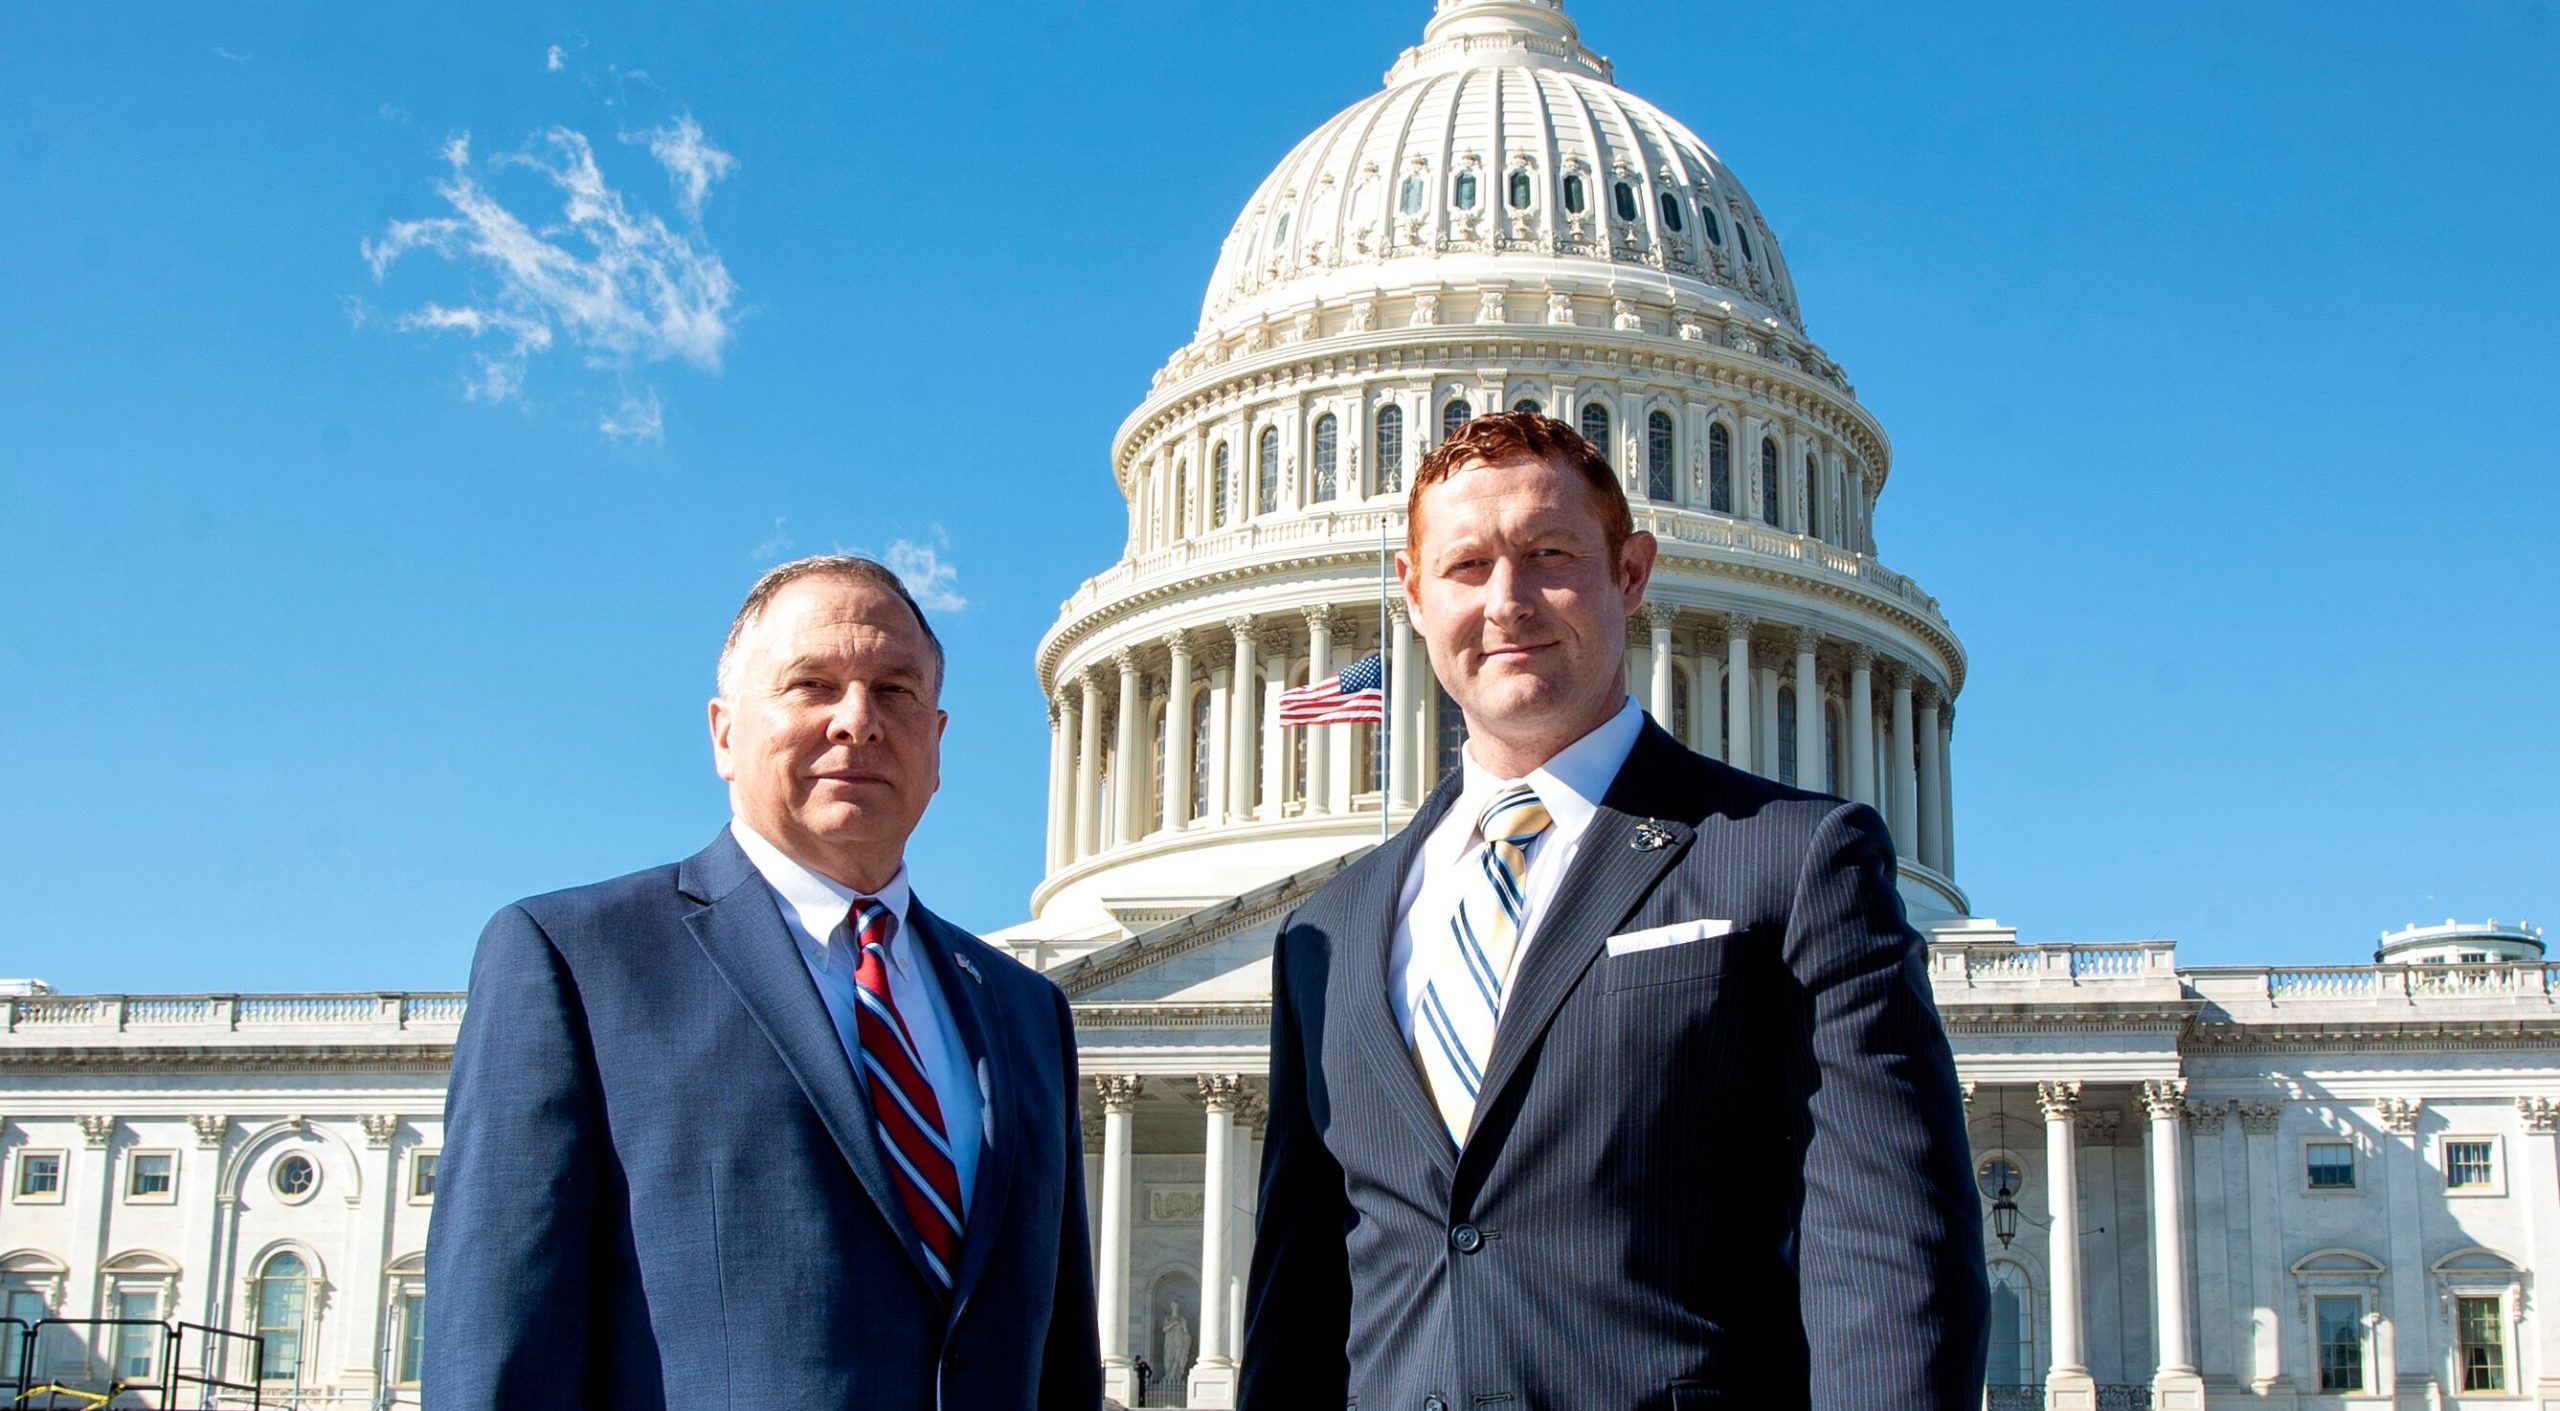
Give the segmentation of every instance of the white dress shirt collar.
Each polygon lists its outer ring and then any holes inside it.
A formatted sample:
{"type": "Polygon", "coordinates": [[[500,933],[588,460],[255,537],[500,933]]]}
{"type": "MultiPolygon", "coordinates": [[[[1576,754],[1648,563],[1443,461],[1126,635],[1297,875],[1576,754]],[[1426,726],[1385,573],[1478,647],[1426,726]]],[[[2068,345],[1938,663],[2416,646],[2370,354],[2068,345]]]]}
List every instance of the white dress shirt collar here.
{"type": "MultiPolygon", "coordinates": [[[[734,816],[729,829],[741,848],[799,923],[794,932],[805,947],[814,946],[809,963],[823,970],[831,946],[855,903],[865,895],[799,863],[734,816]]],[[[912,948],[898,943],[906,936],[910,888],[907,870],[903,862],[888,883],[871,897],[890,910],[898,922],[887,952],[893,969],[913,972],[912,948]]]]}
{"type": "MultiPolygon", "coordinates": [[[[1555,844],[1570,846],[1589,825],[1603,797],[1631,754],[1644,722],[1644,715],[1630,695],[1616,714],[1524,776],[1550,814],[1555,844]]],[[[1438,834],[1450,856],[1460,855],[1479,840],[1474,823],[1504,785],[1511,782],[1478,764],[1471,741],[1461,752],[1463,784],[1451,814],[1464,825],[1438,834]]]]}

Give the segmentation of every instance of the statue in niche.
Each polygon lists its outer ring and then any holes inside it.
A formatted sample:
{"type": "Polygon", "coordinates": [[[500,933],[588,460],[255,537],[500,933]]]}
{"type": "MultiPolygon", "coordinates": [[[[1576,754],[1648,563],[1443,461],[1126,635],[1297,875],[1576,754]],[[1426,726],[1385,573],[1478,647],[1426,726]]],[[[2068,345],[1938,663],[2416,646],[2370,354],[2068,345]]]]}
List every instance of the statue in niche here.
{"type": "Polygon", "coordinates": [[[1184,1386],[1191,1359],[1193,1334],[1179,1301],[1169,1301],[1168,1313],[1159,1328],[1163,1358],[1162,1375],[1172,1387],[1184,1386]]]}

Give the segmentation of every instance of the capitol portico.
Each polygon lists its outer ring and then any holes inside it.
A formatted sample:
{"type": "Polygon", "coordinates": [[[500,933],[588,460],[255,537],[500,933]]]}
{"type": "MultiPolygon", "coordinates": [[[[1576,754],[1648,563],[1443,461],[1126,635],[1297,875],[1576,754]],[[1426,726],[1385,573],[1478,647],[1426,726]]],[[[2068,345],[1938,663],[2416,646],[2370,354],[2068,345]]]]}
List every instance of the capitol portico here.
{"type": "MultiPolygon", "coordinates": [[[[2560,1268],[2560,973],[2530,925],[2413,926],[2332,967],[2182,967],[2172,942],[2023,942],[1959,884],[1954,738],[1967,655],[1935,598],[1885,562],[1892,443],[1807,323],[1775,230],[1726,165],[1687,126],[1619,87],[1557,0],[1442,0],[1381,86],[1308,134],[1251,192],[1220,250],[1197,325],[1114,434],[1108,468],[1129,512],[1119,556],[1072,592],[1034,655],[1050,725],[1046,868],[1023,922],[990,937],[1056,980],[1075,1008],[1106,1390],[1121,1403],[1159,1405],[1232,1407],[1253,1238],[1273,942],[1290,910],[1409,814],[1458,757],[1464,733],[1381,569],[1405,538],[1405,485],[1424,453],[1476,412],[1533,407],[1581,429],[1607,456],[1662,557],[1628,638],[1627,690],[1690,747],[1762,774],[1872,803],[1888,821],[1965,1091],[1993,1295],[1988,1407],[2560,1408],[2560,1320],[2539,1301],[2538,1271],[2560,1268]],[[1388,724],[1283,728],[1279,694],[1384,650],[1388,724]]],[[[32,1355],[52,1372],[232,1366],[192,1333],[170,1341],[78,1324],[113,1315],[238,1329],[265,1342],[270,1405],[414,1405],[423,1254],[460,995],[66,995],[0,990],[0,1383],[37,1369],[10,1347],[7,1319],[54,1322],[32,1355]]]]}

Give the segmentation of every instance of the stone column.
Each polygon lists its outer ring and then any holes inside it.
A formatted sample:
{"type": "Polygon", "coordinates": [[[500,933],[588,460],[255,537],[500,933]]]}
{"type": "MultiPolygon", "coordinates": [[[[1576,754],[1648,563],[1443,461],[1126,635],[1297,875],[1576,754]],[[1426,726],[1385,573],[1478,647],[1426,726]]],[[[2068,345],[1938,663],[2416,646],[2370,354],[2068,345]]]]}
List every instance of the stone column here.
{"type": "Polygon", "coordinates": [[[2426,1264],[2423,1227],[2427,1207],[2435,1197],[2433,1176],[2425,1162],[2418,1127],[2423,1105],[2419,1098],[2384,1097],[2377,1100],[2377,1116],[2390,1136],[2382,1144],[2386,1172],[2385,1211],[2380,1220],[2386,1228],[2388,1275],[2387,1315],[2395,1356],[2377,1356],[2378,1376],[2393,1379],[2374,1388],[2393,1391],[2406,1404],[2426,1404],[2422,1399],[2432,1378],[2426,1331],[2432,1311],[2425,1284],[2426,1264]]]}
{"type": "Polygon", "coordinates": [[[1850,675],[1847,700],[1843,703],[1849,739],[1848,747],[1850,778],[1847,782],[1847,797],[1873,806],[1878,802],[1873,722],[1873,649],[1865,645],[1853,643],[1849,649],[1850,675]]]}
{"type": "Polygon", "coordinates": [[[1793,687],[1797,705],[1796,742],[1799,787],[1823,791],[1833,787],[1826,778],[1827,764],[1823,729],[1824,705],[1817,672],[1817,656],[1823,633],[1812,627],[1798,627],[1794,633],[1795,663],[1793,687]]]}
{"type": "Polygon", "coordinates": [[[1137,841],[1144,834],[1141,803],[1145,789],[1145,761],[1140,742],[1145,722],[1145,706],[1141,690],[1137,653],[1124,647],[1112,656],[1118,672],[1118,713],[1114,757],[1113,844],[1124,845],[1137,841]]]}
{"type": "Polygon", "coordinates": [[[1417,675],[1414,663],[1415,639],[1405,604],[1391,601],[1388,610],[1390,648],[1389,671],[1389,697],[1384,713],[1388,735],[1390,804],[1411,807],[1420,795],[1416,788],[1418,732],[1413,728],[1418,718],[1414,708],[1417,675]]]}
{"type": "Polygon", "coordinates": [[[1888,677],[1892,690],[1890,757],[1885,763],[1890,772],[1891,801],[1890,828],[1896,854],[1917,860],[1919,856],[1917,781],[1915,777],[1913,695],[1914,672],[1908,665],[1896,662],[1889,669],[1888,677]]]}
{"type": "Polygon", "coordinates": [[[1072,743],[1071,713],[1061,698],[1053,697],[1046,701],[1051,737],[1051,746],[1047,778],[1048,800],[1046,839],[1046,869],[1053,873],[1065,864],[1071,849],[1072,743]]]}
{"type": "Polygon", "coordinates": [[[1132,1123],[1134,1102],[1143,1090],[1142,1077],[1111,1073],[1093,1078],[1104,1112],[1101,1214],[1098,1236],[1096,1284],[1098,1326],[1103,1366],[1105,1396],[1131,1406],[1136,1402],[1128,1310],[1131,1232],[1132,1123]]]}
{"type": "Polygon", "coordinates": [[[1238,1075],[1202,1075],[1195,1080],[1206,1111],[1203,1190],[1203,1222],[1198,1345],[1187,1388],[1187,1405],[1196,1408],[1222,1408],[1234,1406],[1236,1361],[1228,1341],[1229,1323],[1227,1300],[1233,1244],[1229,1216],[1234,1203],[1232,1167],[1236,1109],[1244,1092],[1244,1079],[1238,1075]]]}
{"type": "Polygon", "coordinates": [[[69,1272],[63,1283],[62,1313],[75,1317],[99,1316],[96,1301],[104,1294],[98,1274],[107,1257],[108,1219],[115,1202],[117,1179],[115,1137],[119,1119],[111,1115],[81,1115],[76,1118],[87,1155],[67,1154],[60,1180],[69,1214],[70,1240],[64,1253],[69,1272]]]}
{"type": "MultiPolygon", "coordinates": [[[[1674,663],[1672,646],[1675,611],[1667,606],[1647,604],[1643,610],[1649,637],[1649,708],[1657,723],[1667,730],[1673,728],[1675,717],[1674,663]]],[[[1693,694],[1693,711],[1697,700],[1693,694]]]]}
{"type": "Polygon", "coordinates": [[[1251,821],[1256,814],[1252,788],[1254,751],[1257,745],[1255,663],[1257,632],[1252,617],[1240,615],[1225,620],[1232,637],[1234,659],[1229,693],[1228,756],[1226,794],[1228,819],[1238,824],[1251,821]]]}
{"type": "Polygon", "coordinates": [[[1283,804],[1289,779],[1286,765],[1285,734],[1280,723],[1280,698],[1286,689],[1287,640],[1282,632],[1276,627],[1264,629],[1261,644],[1275,666],[1262,688],[1261,715],[1261,746],[1263,762],[1263,786],[1259,816],[1276,821],[1284,816],[1283,804]]]}
{"type": "Polygon", "coordinates": [[[1727,686],[1728,745],[1727,762],[1745,770],[1754,770],[1756,758],[1751,748],[1752,678],[1750,635],[1757,622],[1752,616],[1734,613],[1727,618],[1726,630],[1729,671],[1727,686]]]}
{"type": "Polygon", "coordinates": [[[1081,699],[1078,723],[1078,754],[1076,774],[1074,854],[1078,859],[1093,855],[1099,849],[1100,732],[1100,689],[1097,677],[1089,669],[1076,677],[1081,699]]]}
{"type": "Polygon", "coordinates": [[[2186,1111],[2188,1165],[2193,1177],[2193,1218],[2190,1226],[2197,1276],[2194,1283],[2195,1357],[2199,1372],[2226,1385],[2236,1377],[2231,1333],[2239,1322],[2233,1311],[2230,1247],[2231,1237],[2245,1232],[2246,1218],[2231,1210],[2227,1174],[2229,1148],[2227,1102],[2218,1100],[2190,1102],[2186,1111]]]}
{"type": "MultiPolygon", "coordinates": [[[[1332,813],[1331,764],[1330,745],[1334,727],[1328,726],[1302,726],[1307,763],[1307,794],[1302,811],[1309,816],[1332,813]]],[[[1332,633],[1334,616],[1330,607],[1310,607],[1303,609],[1310,640],[1308,678],[1311,686],[1333,673],[1332,633]]]]}
{"type": "Polygon", "coordinates": [[[1192,804],[1193,772],[1192,749],[1192,663],[1188,633],[1175,630],[1162,639],[1170,660],[1163,750],[1165,757],[1162,826],[1169,833],[1187,826],[1192,804]]]}
{"type": "Polygon", "coordinates": [[[1954,703],[1949,699],[1943,704],[1937,744],[1939,767],[1939,846],[1942,862],[1941,871],[1951,878],[1956,874],[1951,740],[1954,723],[1954,703]]]}
{"type": "Polygon", "coordinates": [[[2050,1411],[2094,1411],[2097,1396],[2086,1366],[2083,1337],[2076,1115],[2083,1085],[2076,1081],[2050,1081],[2038,1083],[2038,1100],[2046,1122],[2048,1205],[2051,1215],[2048,1256],[2052,1364],[2046,1384],[2046,1404],[2050,1411]]]}
{"type": "MultiPolygon", "coordinates": [[[[194,1114],[187,1119],[195,1138],[194,1151],[180,1158],[180,1172],[185,1208],[179,1295],[172,1305],[172,1318],[213,1324],[222,1280],[220,1261],[222,1211],[218,1202],[222,1149],[230,1126],[227,1115],[194,1114]]],[[[207,1353],[200,1340],[186,1349],[185,1370],[202,1373],[207,1353]]]]}
{"type": "MultiPolygon", "coordinates": [[[[2513,1194],[2521,1197],[2529,1231],[2529,1267],[2539,1271],[2560,1270],[2560,1148],[2555,1148],[2555,1134],[2560,1134],[2560,1103],[2549,1097],[2529,1096],[2515,1099],[2523,1135],[2519,1143],[2521,1159],[2515,1165],[2522,1178],[2510,1186],[2513,1194]]],[[[2511,1359],[2519,1368],[2530,1364],[2540,1370],[2533,1388],[2535,1406],[2560,1406],[2560,1319],[2546,1310],[2533,1320],[2535,1347],[2529,1364],[2523,1355],[2511,1359]]]]}
{"type": "Polygon", "coordinates": [[[344,1319],[343,1333],[366,1339],[360,1355],[351,1346],[340,1362],[349,1370],[341,1379],[340,1392],[368,1395],[396,1372],[396,1362],[385,1365],[385,1288],[394,1213],[402,1198],[397,1183],[397,1141],[401,1119],[394,1113],[359,1116],[368,1152],[363,1178],[371,1208],[351,1212],[348,1265],[335,1281],[340,1293],[331,1312],[344,1319]]]}
{"type": "Polygon", "coordinates": [[[1775,667],[1759,667],[1754,670],[1755,718],[1753,741],[1757,758],[1755,769],[1765,777],[1775,779],[1781,774],[1781,753],[1778,727],[1779,677],[1775,667]]]}
{"type": "Polygon", "coordinates": [[[1721,759],[1723,752],[1720,723],[1722,707],[1719,668],[1723,655],[1723,642],[1720,635],[1701,630],[1693,633],[1693,651],[1690,665],[1692,713],[1690,746],[1702,754],[1721,759]]]}
{"type": "Polygon", "coordinates": [[[2157,1411],[2202,1411],[2205,1400],[2192,1349],[2187,1266],[2188,1238],[2182,1141],[2187,1082],[2182,1079],[2145,1081],[2141,1093],[2149,1124],[2153,1300],[2156,1327],[2157,1367],[2153,1381],[2153,1405],[2157,1411]]]}
{"type": "Polygon", "coordinates": [[[2245,1189],[2249,1215],[2248,1283],[2245,1292],[2250,1311],[2247,1381],[2255,1394],[2290,1403],[2291,1382],[2282,1372],[2281,1280],[2284,1266],[2276,1206],[2285,1168],[2276,1138],[2284,1106],[2273,1102],[2242,1102],[2237,1110],[2246,1149],[2245,1189]]]}
{"type": "Polygon", "coordinates": [[[1940,770],[1942,737],[1940,718],[1940,694],[1934,683],[1920,682],[1917,690],[1918,726],[1916,743],[1918,752],[1918,847],[1923,864],[1942,873],[1946,871],[1943,841],[1943,777],[1940,770]]]}

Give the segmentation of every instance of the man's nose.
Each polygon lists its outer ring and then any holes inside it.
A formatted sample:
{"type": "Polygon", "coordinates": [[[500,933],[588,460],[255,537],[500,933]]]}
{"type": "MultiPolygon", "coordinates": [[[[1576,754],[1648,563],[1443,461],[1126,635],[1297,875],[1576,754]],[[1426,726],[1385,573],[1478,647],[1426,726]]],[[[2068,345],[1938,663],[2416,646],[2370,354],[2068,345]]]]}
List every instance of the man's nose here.
{"type": "Polygon", "coordinates": [[[1486,586],[1485,612],[1487,616],[1498,623],[1506,625],[1515,624],[1527,618],[1531,611],[1531,604],[1524,590],[1520,573],[1515,563],[1507,558],[1497,558],[1493,562],[1486,586]]]}
{"type": "Polygon", "coordinates": [[[830,740],[841,743],[859,743],[877,736],[878,718],[867,689],[859,684],[846,689],[830,714],[828,734],[830,740]]]}

